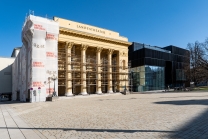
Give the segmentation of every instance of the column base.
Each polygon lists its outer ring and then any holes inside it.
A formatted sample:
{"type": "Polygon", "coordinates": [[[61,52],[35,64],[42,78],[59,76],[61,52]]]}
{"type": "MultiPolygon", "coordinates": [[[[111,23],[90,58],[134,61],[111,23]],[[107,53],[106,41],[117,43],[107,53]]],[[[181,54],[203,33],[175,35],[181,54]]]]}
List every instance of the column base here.
{"type": "Polygon", "coordinates": [[[81,94],[85,96],[86,95],[88,95],[88,93],[86,92],[81,92],[81,94]]]}
{"type": "Polygon", "coordinates": [[[115,93],[111,90],[109,90],[108,93],[111,93],[109,94],[115,93]]]}
{"type": "Polygon", "coordinates": [[[68,92],[64,94],[66,95],[64,96],[68,97],[75,96],[71,93],[73,92],[68,92]]]}
{"type": "Polygon", "coordinates": [[[102,91],[97,91],[96,94],[101,95],[103,94],[102,91]]]}

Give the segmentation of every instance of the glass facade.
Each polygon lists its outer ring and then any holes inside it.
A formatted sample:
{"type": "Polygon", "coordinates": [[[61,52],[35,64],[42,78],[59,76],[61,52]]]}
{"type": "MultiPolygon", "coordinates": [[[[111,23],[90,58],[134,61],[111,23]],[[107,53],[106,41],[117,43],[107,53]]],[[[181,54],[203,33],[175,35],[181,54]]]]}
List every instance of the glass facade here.
{"type": "Polygon", "coordinates": [[[176,80],[179,81],[185,81],[186,79],[185,75],[185,71],[181,69],[176,69],[176,80]]]}
{"type": "Polygon", "coordinates": [[[157,46],[152,46],[144,44],[139,43],[135,43],[134,46],[133,51],[136,51],[141,49],[146,48],[158,51],[169,53],[171,53],[171,51],[163,49],[157,46]]]}
{"type": "Polygon", "coordinates": [[[154,66],[145,65],[143,66],[136,67],[131,69],[133,82],[133,91],[138,92],[146,91],[157,90],[161,90],[165,89],[165,69],[164,67],[154,66]]]}
{"type": "Polygon", "coordinates": [[[152,46],[140,43],[133,42],[131,46],[129,46],[128,58],[131,63],[131,67],[133,71],[133,79],[134,91],[141,91],[158,90],[162,90],[166,87],[168,86],[171,88],[182,86],[182,85],[189,86],[189,80],[185,77],[190,75],[184,71],[186,71],[185,67],[189,67],[190,63],[190,53],[188,50],[177,47],[172,45],[168,46],[162,48],[157,46],[152,46]]]}

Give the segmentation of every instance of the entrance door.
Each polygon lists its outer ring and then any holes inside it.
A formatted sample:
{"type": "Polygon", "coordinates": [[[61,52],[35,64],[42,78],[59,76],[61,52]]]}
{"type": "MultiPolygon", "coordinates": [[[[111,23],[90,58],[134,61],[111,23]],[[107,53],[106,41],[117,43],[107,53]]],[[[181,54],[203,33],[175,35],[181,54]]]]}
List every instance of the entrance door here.
{"type": "Polygon", "coordinates": [[[17,96],[16,100],[19,101],[20,101],[20,93],[21,92],[17,91],[17,96]]]}
{"type": "Polygon", "coordinates": [[[29,102],[31,97],[30,90],[29,88],[28,91],[28,95],[26,96],[28,96],[26,101],[29,102]]]}

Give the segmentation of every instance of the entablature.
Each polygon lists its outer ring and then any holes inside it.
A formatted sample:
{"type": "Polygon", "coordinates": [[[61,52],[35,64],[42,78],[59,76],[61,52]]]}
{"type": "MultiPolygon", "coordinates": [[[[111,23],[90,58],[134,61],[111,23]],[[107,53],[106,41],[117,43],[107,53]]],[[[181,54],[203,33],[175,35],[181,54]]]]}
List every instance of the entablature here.
{"type": "Polygon", "coordinates": [[[83,38],[84,38],[92,40],[104,42],[109,43],[115,44],[128,47],[132,44],[131,42],[127,42],[123,41],[110,38],[104,37],[97,35],[92,34],[79,31],[77,31],[75,30],[62,27],[59,28],[60,34],[72,36],[83,38]]]}

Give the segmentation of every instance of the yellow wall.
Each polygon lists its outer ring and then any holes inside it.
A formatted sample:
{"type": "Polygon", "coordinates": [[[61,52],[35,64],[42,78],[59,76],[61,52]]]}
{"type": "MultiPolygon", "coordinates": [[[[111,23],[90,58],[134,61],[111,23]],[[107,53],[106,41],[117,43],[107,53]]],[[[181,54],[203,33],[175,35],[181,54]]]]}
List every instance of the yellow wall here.
{"type": "Polygon", "coordinates": [[[129,40],[125,37],[119,36],[119,33],[117,32],[112,31],[97,27],[81,23],[76,22],[69,20],[63,19],[58,17],[54,17],[54,21],[58,22],[60,27],[62,27],[75,30],[78,31],[84,32],[97,35],[109,38],[111,38],[124,41],[128,41],[129,40]]]}

